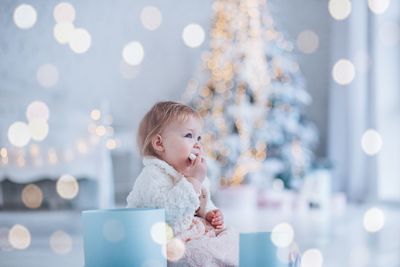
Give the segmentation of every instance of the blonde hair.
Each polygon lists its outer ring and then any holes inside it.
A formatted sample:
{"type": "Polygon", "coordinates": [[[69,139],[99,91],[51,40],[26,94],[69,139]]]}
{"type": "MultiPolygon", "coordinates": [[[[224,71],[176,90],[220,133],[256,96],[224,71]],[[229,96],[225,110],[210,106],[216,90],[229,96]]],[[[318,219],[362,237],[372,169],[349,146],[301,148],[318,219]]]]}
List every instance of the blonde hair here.
{"type": "Polygon", "coordinates": [[[169,101],[156,103],[145,115],[141,121],[139,127],[137,137],[137,141],[140,153],[143,156],[157,156],[157,154],[154,150],[152,145],[152,141],[153,137],[162,132],[166,127],[168,125],[173,122],[178,121],[184,122],[191,116],[201,119],[200,114],[195,110],[189,106],[177,102],[169,101]]]}

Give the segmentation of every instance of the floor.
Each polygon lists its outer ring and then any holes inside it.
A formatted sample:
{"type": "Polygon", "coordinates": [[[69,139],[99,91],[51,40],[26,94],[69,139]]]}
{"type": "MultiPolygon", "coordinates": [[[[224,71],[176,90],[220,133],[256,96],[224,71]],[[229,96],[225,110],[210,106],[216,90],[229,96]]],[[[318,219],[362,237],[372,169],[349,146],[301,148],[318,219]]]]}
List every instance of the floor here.
{"type": "MultiPolygon", "coordinates": [[[[317,210],[300,213],[286,212],[270,209],[240,211],[231,208],[224,210],[226,224],[234,226],[239,232],[270,231],[277,223],[286,222],[291,224],[295,231],[295,240],[302,252],[312,248],[317,248],[323,253],[323,267],[400,267],[400,209],[391,207],[382,207],[385,217],[385,224],[381,231],[373,234],[366,232],[363,227],[363,216],[368,206],[350,206],[341,214],[334,214],[323,213],[317,210]]],[[[53,212],[40,211],[22,212],[4,212],[0,213],[0,267],[24,266],[35,267],[80,267],[84,266],[79,212],[65,212],[61,211],[53,212]],[[25,249],[21,250],[13,249],[10,245],[7,238],[7,232],[15,224],[21,224],[28,229],[31,235],[31,244],[25,249]],[[60,230],[64,232],[61,239],[54,239],[51,246],[49,240],[53,233],[60,230]]]]}

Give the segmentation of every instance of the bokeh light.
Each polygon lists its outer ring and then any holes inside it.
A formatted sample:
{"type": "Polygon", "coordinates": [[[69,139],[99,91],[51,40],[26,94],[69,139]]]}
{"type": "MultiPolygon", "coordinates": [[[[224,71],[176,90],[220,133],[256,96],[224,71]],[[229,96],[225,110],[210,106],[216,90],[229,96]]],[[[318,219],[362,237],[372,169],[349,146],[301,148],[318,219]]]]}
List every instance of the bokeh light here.
{"type": "Polygon", "coordinates": [[[122,53],[123,58],[126,63],[133,66],[138,65],[141,63],[144,57],[144,51],[143,47],[139,42],[133,41],[124,46],[122,53]]]}
{"type": "Polygon", "coordinates": [[[372,156],[378,153],[381,149],[383,145],[383,142],[381,136],[376,130],[372,129],[368,129],[362,136],[361,141],[361,146],[364,152],[368,155],[372,156]]]}
{"type": "Polygon", "coordinates": [[[53,34],[56,40],[61,44],[67,44],[70,40],[75,30],[75,28],[73,24],[71,23],[58,23],[54,26],[53,30],[53,34]]]}
{"type": "Polygon", "coordinates": [[[173,238],[173,230],[169,225],[164,222],[160,222],[152,225],[150,232],[152,238],[154,242],[155,242],[162,245],[166,244],[167,240],[172,240],[173,238]]]}
{"type": "Polygon", "coordinates": [[[8,156],[8,152],[6,148],[4,148],[4,147],[0,149],[0,156],[4,158],[6,158],[8,156]]]}
{"type": "Polygon", "coordinates": [[[79,54],[87,52],[91,45],[91,37],[89,33],[86,29],[80,28],[76,28],[73,32],[71,36],[70,35],[69,45],[72,51],[79,54]]]}
{"type": "Polygon", "coordinates": [[[294,231],[291,225],[287,223],[280,223],[273,228],[271,235],[271,240],[275,246],[280,247],[280,248],[289,246],[293,241],[294,239],[294,231]]]}
{"type": "Polygon", "coordinates": [[[163,246],[163,250],[162,250],[164,254],[163,254],[166,259],[173,262],[179,261],[184,255],[185,251],[185,244],[180,239],[174,238],[170,240],[169,240],[165,246],[164,244],[163,246]],[[166,245],[166,249],[165,248],[166,245]]]}
{"type": "Polygon", "coordinates": [[[205,37],[205,33],[203,29],[200,25],[196,24],[188,24],[184,29],[182,35],[183,40],[185,44],[189,47],[194,48],[200,46],[204,41],[205,37]]]}
{"type": "Polygon", "coordinates": [[[40,66],[37,72],[37,79],[40,85],[46,88],[48,88],[52,87],[56,85],[59,79],[59,73],[57,67],[51,64],[45,64],[41,66],[40,66]]]}
{"type": "Polygon", "coordinates": [[[103,235],[105,239],[111,242],[117,242],[121,240],[125,237],[125,232],[123,224],[119,221],[115,219],[108,219],[104,224],[102,230],[103,235]]]}
{"type": "Polygon", "coordinates": [[[101,111],[97,109],[93,109],[90,114],[90,115],[92,119],[98,121],[96,120],[100,120],[101,116],[101,111]]]}
{"type": "Polygon", "coordinates": [[[32,28],[35,24],[37,20],[37,13],[34,7],[30,5],[26,4],[22,4],[17,7],[14,12],[13,17],[14,21],[17,26],[18,27],[22,29],[27,29],[32,28]]]}
{"type": "Polygon", "coordinates": [[[85,140],[81,139],[79,139],[76,144],[77,151],[82,154],[84,154],[88,153],[88,145],[85,140]]]}
{"type": "Polygon", "coordinates": [[[31,243],[31,235],[29,231],[25,226],[18,224],[16,224],[10,229],[8,239],[13,248],[21,250],[28,248],[31,243]]]}
{"type": "Polygon", "coordinates": [[[373,13],[377,14],[381,14],[385,12],[388,8],[390,4],[390,0],[368,0],[368,6],[373,13]]]}
{"type": "Polygon", "coordinates": [[[343,59],[339,59],[336,63],[333,68],[332,73],[333,78],[335,82],[341,85],[347,85],[351,83],[354,80],[355,76],[355,68],[353,64],[349,60],[343,59]]]}
{"type": "Polygon", "coordinates": [[[57,163],[58,163],[58,159],[57,152],[54,148],[50,148],[49,150],[48,148],[48,162],[53,165],[57,163]]]}
{"type": "Polygon", "coordinates": [[[71,4],[67,2],[63,2],[56,5],[53,11],[53,15],[56,22],[59,23],[73,23],[75,19],[76,13],[75,9],[72,4],[71,4]]]}
{"type": "Polygon", "coordinates": [[[48,120],[50,114],[48,106],[43,102],[39,101],[32,101],[28,106],[26,112],[26,116],[29,122],[30,121],[34,119],[39,119],[48,120]]]}
{"type": "Polygon", "coordinates": [[[17,147],[22,147],[28,144],[31,138],[29,128],[27,124],[23,122],[19,121],[15,122],[9,127],[8,132],[8,138],[11,144],[17,147]]]}
{"type": "Polygon", "coordinates": [[[301,267],[322,267],[323,265],[323,256],[321,252],[317,249],[308,249],[303,253],[301,263],[301,267]]]}
{"type": "Polygon", "coordinates": [[[39,145],[35,144],[31,144],[29,147],[29,151],[32,157],[36,157],[38,156],[40,152],[40,148],[39,145]]]}
{"type": "Polygon", "coordinates": [[[39,208],[41,205],[43,201],[43,193],[41,189],[37,185],[31,184],[29,184],[24,187],[22,191],[21,196],[22,201],[26,207],[33,209],[39,208]]]}
{"type": "Polygon", "coordinates": [[[28,125],[30,134],[32,139],[36,141],[43,141],[47,136],[49,131],[49,127],[46,120],[40,119],[33,119],[32,121],[31,119],[28,125]]]}
{"type": "Polygon", "coordinates": [[[106,134],[106,130],[105,126],[101,125],[100,125],[98,126],[97,126],[95,131],[96,133],[96,135],[100,136],[104,136],[106,134]]]}
{"type": "Polygon", "coordinates": [[[352,9],[352,5],[350,1],[348,0],[330,0],[328,6],[329,12],[332,17],[337,20],[343,20],[347,18],[350,14],[352,9]]]}
{"type": "Polygon", "coordinates": [[[72,238],[66,233],[64,231],[58,230],[52,234],[49,241],[50,246],[51,250],[57,254],[68,254],[72,249],[72,238]]]}
{"type": "Polygon", "coordinates": [[[117,141],[114,139],[108,139],[106,143],[106,148],[110,150],[113,150],[117,148],[117,141]]]}
{"type": "Polygon", "coordinates": [[[152,31],[158,29],[161,24],[162,20],[162,16],[160,11],[157,7],[151,6],[147,6],[143,8],[141,12],[140,17],[142,23],[145,28],[152,31]]]}
{"type": "Polygon", "coordinates": [[[310,30],[306,30],[299,33],[299,34],[297,38],[297,45],[300,51],[301,51],[306,54],[309,54],[313,53],[318,49],[319,45],[319,39],[318,35],[314,32],[310,30]]]}
{"type": "Polygon", "coordinates": [[[72,199],[76,197],[79,191],[79,185],[76,179],[76,178],[71,175],[62,175],[58,180],[56,186],[57,193],[58,193],[61,198],[68,199],[72,199]]]}
{"type": "Polygon", "coordinates": [[[385,223],[385,219],[384,212],[381,210],[377,208],[371,208],[365,212],[363,219],[363,223],[364,229],[368,232],[376,232],[380,231],[383,227],[385,223]]]}

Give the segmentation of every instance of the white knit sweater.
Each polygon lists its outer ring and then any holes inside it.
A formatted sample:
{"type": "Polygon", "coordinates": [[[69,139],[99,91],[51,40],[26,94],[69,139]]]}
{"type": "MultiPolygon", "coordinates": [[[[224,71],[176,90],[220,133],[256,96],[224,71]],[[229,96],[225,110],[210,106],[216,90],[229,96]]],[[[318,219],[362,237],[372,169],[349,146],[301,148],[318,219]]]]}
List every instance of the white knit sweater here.
{"type": "Polygon", "coordinates": [[[197,209],[201,207],[197,214],[203,218],[208,211],[216,209],[210,198],[209,183],[207,176],[203,183],[201,202],[193,188],[192,184],[188,182],[186,178],[166,162],[155,157],[144,157],[143,162],[144,168],[136,179],[132,190],[127,197],[127,207],[132,208],[164,208],[166,215],[166,222],[173,228],[176,235],[186,229],[190,226],[197,209]]]}

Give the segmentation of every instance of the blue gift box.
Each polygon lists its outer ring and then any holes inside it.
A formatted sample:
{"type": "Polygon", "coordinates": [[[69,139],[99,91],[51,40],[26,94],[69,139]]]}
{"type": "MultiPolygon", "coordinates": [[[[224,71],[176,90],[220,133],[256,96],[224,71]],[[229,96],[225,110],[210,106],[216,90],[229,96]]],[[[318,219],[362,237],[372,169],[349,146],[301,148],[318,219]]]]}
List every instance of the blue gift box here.
{"type": "MultiPolygon", "coordinates": [[[[83,211],[82,215],[83,227],[83,235],[85,267],[117,267],[148,266],[167,267],[167,261],[163,253],[163,248],[161,242],[155,242],[152,237],[151,232],[153,226],[158,223],[165,223],[165,213],[164,209],[127,209],[93,210],[83,211]]],[[[166,238],[166,232],[161,231],[161,235],[161,239],[166,238]]]]}
{"type": "Polygon", "coordinates": [[[239,258],[239,266],[244,267],[286,267],[289,265],[280,261],[277,254],[278,248],[272,243],[271,238],[271,234],[267,232],[257,232],[255,233],[240,233],[240,242],[239,249],[240,247],[239,258]]]}

